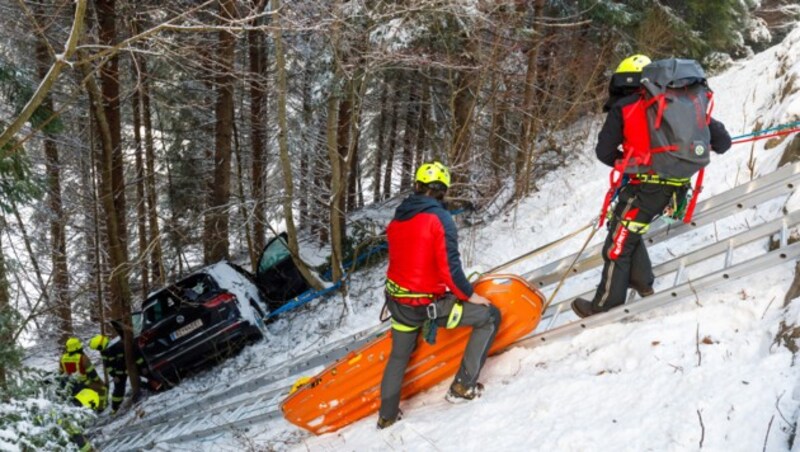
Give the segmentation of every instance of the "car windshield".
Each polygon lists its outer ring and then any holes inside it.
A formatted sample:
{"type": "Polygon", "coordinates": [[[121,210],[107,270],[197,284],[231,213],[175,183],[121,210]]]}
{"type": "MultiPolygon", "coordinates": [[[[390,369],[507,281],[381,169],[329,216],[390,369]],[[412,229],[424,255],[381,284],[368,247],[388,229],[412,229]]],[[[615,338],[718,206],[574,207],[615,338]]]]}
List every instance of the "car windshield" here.
{"type": "Polygon", "coordinates": [[[273,239],[263,253],[259,262],[258,269],[258,273],[263,273],[286,258],[290,256],[284,236],[281,235],[273,239]]]}
{"type": "Polygon", "coordinates": [[[216,289],[216,285],[211,277],[204,273],[199,273],[188,277],[150,297],[145,304],[142,312],[143,324],[149,326],[178,313],[183,303],[196,303],[200,302],[216,289]]]}

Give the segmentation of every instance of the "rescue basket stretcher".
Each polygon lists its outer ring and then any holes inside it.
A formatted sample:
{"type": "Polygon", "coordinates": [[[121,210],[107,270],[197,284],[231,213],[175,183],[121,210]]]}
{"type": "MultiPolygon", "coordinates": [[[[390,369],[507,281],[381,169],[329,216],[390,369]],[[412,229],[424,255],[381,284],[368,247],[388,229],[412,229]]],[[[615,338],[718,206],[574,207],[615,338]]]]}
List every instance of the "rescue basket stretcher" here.
{"type": "MultiPolygon", "coordinates": [[[[281,404],[281,410],[289,422],[317,434],[335,431],[376,412],[380,405],[380,384],[391,350],[391,331],[382,333],[369,343],[338,360],[302,385],[281,404]]],[[[544,298],[540,292],[519,276],[502,274],[485,276],[474,283],[475,291],[489,299],[501,312],[501,323],[489,354],[497,353],[517,340],[533,331],[541,319],[544,298]]],[[[411,357],[404,376],[401,398],[406,399],[455,375],[472,329],[468,327],[459,327],[452,329],[439,329],[435,345],[425,343],[420,333],[416,348],[411,357]]]]}

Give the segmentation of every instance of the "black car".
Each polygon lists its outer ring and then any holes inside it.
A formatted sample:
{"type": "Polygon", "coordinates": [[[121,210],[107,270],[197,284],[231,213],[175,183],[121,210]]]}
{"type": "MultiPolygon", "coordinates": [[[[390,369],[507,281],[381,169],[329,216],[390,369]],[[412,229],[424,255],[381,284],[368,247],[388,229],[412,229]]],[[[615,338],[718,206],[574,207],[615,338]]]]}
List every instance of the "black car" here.
{"type": "Polygon", "coordinates": [[[260,290],[246,271],[226,261],[222,261],[203,268],[189,276],[149,296],[134,322],[137,327],[136,341],[154,377],[170,385],[176,384],[181,378],[198,369],[214,363],[241,349],[245,345],[263,337],[264,321],[269,312],[260,290]]]}

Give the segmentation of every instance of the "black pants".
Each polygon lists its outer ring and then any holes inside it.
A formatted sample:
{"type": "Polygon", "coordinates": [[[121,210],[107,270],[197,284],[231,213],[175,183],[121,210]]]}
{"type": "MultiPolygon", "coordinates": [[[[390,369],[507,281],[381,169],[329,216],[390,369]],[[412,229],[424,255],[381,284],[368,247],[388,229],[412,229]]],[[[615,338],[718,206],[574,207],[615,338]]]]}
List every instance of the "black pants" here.
{"type": "MultiPolygon", "coordinates": [[[[494,306],[486,306],[463,302],[463,312],[457,326],[472,326],[473,330],[471,334],[454,381],[470,387],[475,385],[501,321],[500,311],[494,306]]],[[[396,329],[392,329],[392,349],[386,366],[381,384],[381,397],[380,416],[386,419],[395,419],[398,414],[403,378],[411,355],[417,343],[417,337],[421,328],[410,332],[401,332],[396,329]]],[[[426,307],[413,307],[401,304],[387,297],[387,304],[394,320],[411,327],[421,327],[427,318],[426,307]]],[[[462,303],[451,295],[447,295],[434,302],[437,306],[437,324],[442,327],[446,326],[450,314],[456,303],[462,303]]]]}
{"type": "Polygon", "coordinates": [[[646,292],[651,289],[655,279],[652,269],[652,265],[642,236],[646,231],[652,221],[661,214],[668,205],[685,197],[688,187],[684,187],[649,183],[625,185],[620,191],[618,202],[614,211],[613,219],[608,223],[608,234],[602,252],[604,263],[601,279],[592,303],[592,309],[596,312],[604,312],[625,303],[629,287],[641,292],[646,292]]]}
{"type": "Polygon", "coordinates": [[[116,370],[110,374],[114,386],[111,399],[111,407],[113,412],[117,411],[123,402],[127,383],[127,375],[126,371],[116,370]]]}

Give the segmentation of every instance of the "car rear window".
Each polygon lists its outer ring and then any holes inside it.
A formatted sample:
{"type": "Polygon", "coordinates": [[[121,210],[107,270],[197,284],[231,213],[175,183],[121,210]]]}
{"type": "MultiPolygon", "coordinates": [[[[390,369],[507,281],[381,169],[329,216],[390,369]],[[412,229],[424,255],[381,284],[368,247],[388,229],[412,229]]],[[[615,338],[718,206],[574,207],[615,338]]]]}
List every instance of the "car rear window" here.
{"type": "Polygon", "coordinates": [[[157,293],[148,299],[142,312],[144,325],[148,327],[162,320],[178,313],[183,303],[199,303],[218,290],[218,286],[214,280],[207,274],[201,273],[192,275],[157,293]]]}

